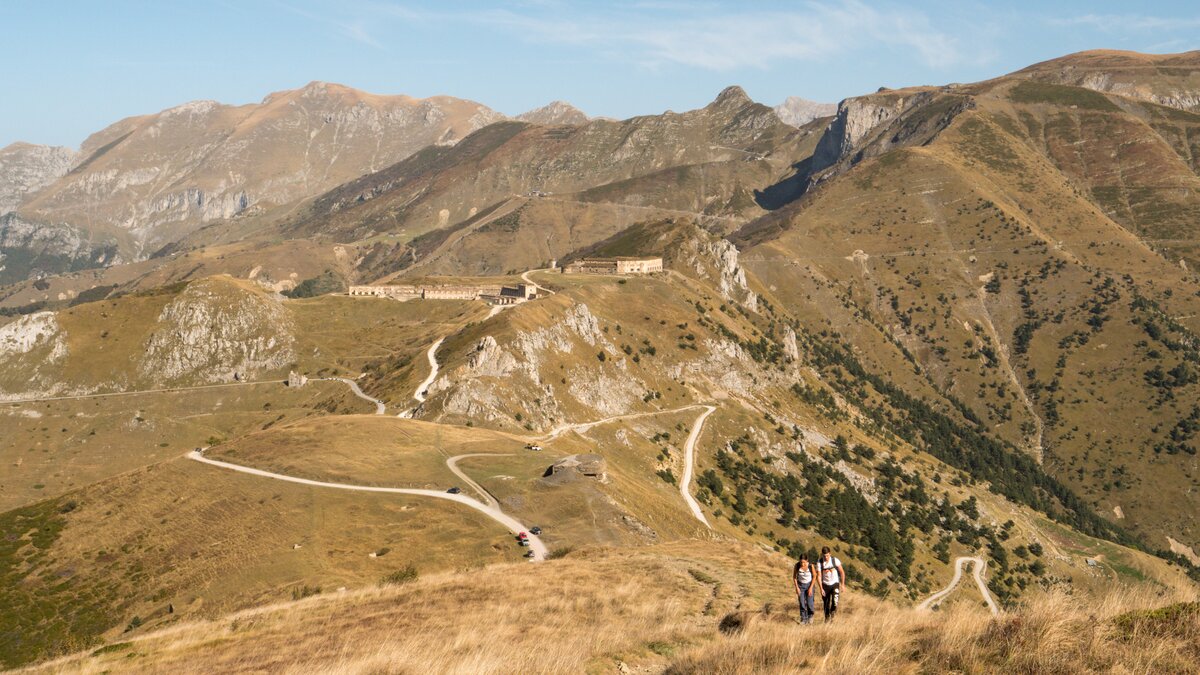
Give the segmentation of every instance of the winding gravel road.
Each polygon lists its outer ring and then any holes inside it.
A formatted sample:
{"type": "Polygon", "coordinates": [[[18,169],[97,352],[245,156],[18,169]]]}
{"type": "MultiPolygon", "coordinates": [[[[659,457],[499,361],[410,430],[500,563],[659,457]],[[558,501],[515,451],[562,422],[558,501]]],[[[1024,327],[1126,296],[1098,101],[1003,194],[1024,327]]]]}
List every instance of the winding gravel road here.
{"type": "Polygon", "coordinates": [[[690,493],[690,485],[694,470],[694,453],[696,444],[700,436],[705,420],[717,409],[713,406],[704,405],[705,410],[694,422],[684,448],[684,469],[679,483],[682,496],[695,517],[707,527],[711,529],[710,525],[696,500],[690,493]]]}
{"type": "Polygon", "coordinates": [[[480,495],[485,503],[492,508],[499,509],[499,504],[495,497],[481,485],[469,477],[456,465],[460,459],[476,457],[490,457],[511,456],[511,453],[505,453],[501,454],[493,453],[475,453],[454,456],[447,459],[446,464],[451,471],[480,495]]]}
{"type": "Polygon", "coordinates": [[[386,406],[382,401],[369,396],[364,393],[356,381],[348,378],[333,377],[327,378],[317,378],[315,379],[330,381],[339,381],[347,384],[355,395],[362,399],[372,403],[376,406],[376,415],[384,415],[386,412],[386,406]]]}
{"type": "Polygon", "coordinates": [[[682,497],[695,517],[707,527],[712,529],[697,501],[691,496],[689,488],[694,468],[694,451],[704,424],[709,415],[716,411],[716,407],[704,404],[692,404],[675,409],[618,415],[590,422],[565,424],[557,427],[540,439],[544,440],[552,440],[569,431],[581,432],[586,431],[596,426],[619,420],[625,420],[680,412],[700,408],[704,410],[693,423],[689,436],[684,445],[684,468],[679,486],[682,497]]]}
{"type": "Polygon", "coordinates": [[[972,575],[977,586],[991,613],[995,616],[1000,612],[983,579],[983,573],[985,562],[981,557],[958,557],[955,562],[955,573],[950,583],[943,589],[935,593],[921,603],[917,608],[924,610],[935,606],[955,589],[961,579],[964,567],[967,562],[974,563],[972,575]]]}
{"type": "Polygon", "coordinates": [[[540,269],[528,270],[520,275],[521,279],[526,282],[526,284],[533,286],[540,293],[544,293],[547,295],[553,295],[555,292],[541,286],[529,278],[529,274],[537,272],[546,272],[553,271],[553,268],[544,268],[540,269]]]}
{"type": "MultiPolygon", "coordinates": [[[[188,459],[225,469],[261,477],[317,487],[367,492],[401,494],[435,498],[455,502],[477,510],[508,529],[511,533],[528,532],[528,528],[496,507],[485,504],[462,494],[453,494],[439,490],[366,486],[318,481],[279,474],[208,458],[198,451],[191,451],[186,455],[188,459]]],[[[533,553],[532,561],[539,562],[545,560],[548,550],[538,536],[529,534],[530,549],[533,553]]]]}
{"type": "Polygon", "coordinates": [[[418,402],[426,402],[426,391],[436,378],[439,371],[439,365],[436,358],[436,352],[446,338],[442,336],[432,344],[427,352],[427,359],[431,369],[429,375],[418,385],[413,397],[418,402]]]}

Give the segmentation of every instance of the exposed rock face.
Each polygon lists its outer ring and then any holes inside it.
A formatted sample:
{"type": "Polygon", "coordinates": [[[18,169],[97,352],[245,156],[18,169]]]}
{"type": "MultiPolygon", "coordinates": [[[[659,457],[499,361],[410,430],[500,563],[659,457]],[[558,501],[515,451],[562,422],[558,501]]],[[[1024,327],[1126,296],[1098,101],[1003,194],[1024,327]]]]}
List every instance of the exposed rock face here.
{"type": "Polygon", "coordinates": [[[162,384],[182,381],[211,382],[233,381],[235,374],[248,380],[262,372],[284,368],[295,359],[292,321],[283,306],[271,297],[242,288],[225,279],[213,278],[194,283],[163,309],[158,318],[158,328],[147,341],[145,357],[141,364],[142,375],[162,384]]]}
{"type": "MultiPolygon", "coordinates": [[[[639,400],[644,391],[640,384],[630,378],[615,376],[604,369],[582,366],[572,368],[566,375],[567,384],[556,392],[550,383],[543,380],[541,369],[548,356],[571,353],[581,348],[593,353],[602,349],[614,355],[620,351],[605,337],[597,319],[585,304],[580,303],[567,310],[555,324],[535,330],[519,332],[506,346],[500,346],[492,336],[484,336],[468,355],[464,365],[438,378],[428,389],[430,397],[447,392],[441,403],[443,411],[488,420],[507,418],[506,408],[516,387],[532,388],[534,392],[527,399],[539,398],[541,404],[527,412],[527,422],[544,427],[552,419],[561,418],[560,397],[567,395],[599,414],[613,415],[625,412],[639,400]]],[[[613,359],[609,365],[623,371],[627,368],[623,359],[613,359]]]]}
{"type": "Polygon", "coordinates": [[[588,122],[590,118],[582,111],[566,102],[556,100],[544,106],[526,112],[516,116],[516,119],[527,122],[545,125],[580,125],[588,122]]]}
{"type": "Polygon", "coordinates": [[[0,284],[62,272],[104,266],[123,262],[115,240],[94,235],[77,227],[61,223],[40,223],[25,219],[14,212],[0,217],[0,284]]]}
{"type": "Polygon", "coordinates": [[[1069,55],[1033,65],[1019,71],[1015,75],[1040,81],[1082,87],[1101,92],[1115,94],[1193,112],[1200,111],[1200,51],[1158,55],[1112,50],[1092,50],[1069,55]]]}
{"type": "Polygon", "coordinates": [[[676,254],[683,264],[690,266],[699,277],[708,278],[714,271],[716,286],[724,298],[740,304],[751,310],[757,310],[757,295],[749,288],[744,269],[738,264],[738,248],[728,240],[712,237],[697,230],[696,235],[686,239],[676,254]]]}
{"type": "Polygon", "coordinates": [[[0,327],[0,388],[0,400],[52,395],[63,391],[64,387],[61,381],[51,369],[68,354],[66,338],[54,312],[40,312],[21,317],[0,327]],[[8,373],[21,375],[14,379],[3,377],[8,373]]]}
{"type": "Polygon", "coordinates": [[[130,233],[130,254],[139,258],[211,221],[292,203],[398,161],[431,144],[451,144],[503,116],[479,104],[448,97],[415,99],[404,96],[376,96],[338,85],[314,82],[301,89],[271,94],[259,104],[229,106],[210,101],[195,101],[155,114],[125,119],[89,137],[82,145],[78,167],[25,202],[20,212],[32,219],[92,227],[118,228],[130,233]]]}
{"type": "Polygon", "coordinates": [[[15,209],[28,195],[67,173],[76,161],[76,152],[68,148],[37,145],[22,143],[14,143],[0,150],[0,216],[15,209]]]}
{"type": "Polygon", "coordinates": [[[0,361],[11,356],[27,354],[39,345],[52,344],[49,360],[55,361],[65,355],[67,349],[54,313],[50,312],[40,312],[21,317],[12,323],[0,327],[0,361]]]}
{"type": "Polygon", "coordinates": [[[795,332],[791,326],[786,326],[784,332],[782,343],[784,353],[790,362],[795,362],[800,359],[800,355],[797,342],[797,337],[795,332]]]}
{"type": "Polygon", "coordinates": [[[838,106],[836,117],[830,124],[817,146],[812,161],[812,173],[817,172],[836,164],[853,153],[859,143],[875,128],[899,115],[905,109],[906,99],[902,97],[880,96],[870,96],[845,99],[838,106]]]}
{"type": "Polygon", "coordinates": [[[780,104],[773,109],[782,121],[793,126],[800,127],[816,119],[836,114],[838,107],[835,103],[819,103],[791,95],[780,104]]]}

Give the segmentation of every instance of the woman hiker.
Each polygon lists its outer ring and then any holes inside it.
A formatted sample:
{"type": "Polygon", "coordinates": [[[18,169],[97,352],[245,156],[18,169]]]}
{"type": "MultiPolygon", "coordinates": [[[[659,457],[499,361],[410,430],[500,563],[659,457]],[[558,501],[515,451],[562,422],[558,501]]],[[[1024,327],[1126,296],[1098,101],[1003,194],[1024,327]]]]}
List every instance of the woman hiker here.
{"type": "Polygon", "coordinates": [[[817,565],[820,578],[820,589],[823,602],[824,616],[827,622],[833,618],[838,606],[840,593],[845,583],[845,573],[840,560],[833,556],[829,547],[825,546],[821,551],[821,555],[817,565]]]}
{"type": "Polygon", "coordinates": [[[794,565],[792,576],[793,585],[798,597],[800,610],[800,616],[802,624],[810,624],[815,612],[814,598],[815,594],[814,589],[816,585],[815,570],[813,564],[809,561],[807,553],[802,553],[798,562],[794,565]]]}

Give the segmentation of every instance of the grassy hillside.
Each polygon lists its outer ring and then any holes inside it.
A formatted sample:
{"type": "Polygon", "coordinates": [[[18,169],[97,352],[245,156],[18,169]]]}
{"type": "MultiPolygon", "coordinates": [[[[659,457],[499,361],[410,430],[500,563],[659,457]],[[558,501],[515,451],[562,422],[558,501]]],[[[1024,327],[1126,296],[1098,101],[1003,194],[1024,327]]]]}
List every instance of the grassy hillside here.
{"type": "Polygon", "coordinates": [[[959,115],[933,142],[921,148],[899,148],[853,167],[797,204],[743,233],[745,267],[774,307],[813,330],[835,332],[865,366],[911,394],[948,409],[961,407],[999,439],[1025,450],[1105,518],[1136,533],[1151,548],[1168,549],[1169,539],[1197,545],[1195,529],[1177,514],[1196,510],[1197,469],[1191,431],[1195,381],[1195,320],[1200,282],[1176,257],[1195,234],[1185,211],[1200,203],[1189,187],[1197,177],[1163,136],[1128,111],[1153,112],[1138,102],[1118,107],[1094,91],[1044,85],[1002,83],[979,91],[974,110],[959,115]],[[1131,191],[1138,180],[1178,184],[1171,198],[1148,197],[1158,210],[1113,210],[1095,195],[1131,191]],[[1085,130],[1088,138],[1061,137],[1068,129],[1085,130]],[[1173,199],[1183,199],[1184,211],[1166,209],[1173,199]]]}
{"type": "Polygon", "coordinates": [[[1193,604],[1169,604],[1173,599],[1120,595],[1086,609],[1063,596],[1051,596],[1028,607],[1021,615],[990,620],[976,608],[961,607],[938,613],[901,609],[854,592],[848,593],[837,624],[796,626],[794,601],[781,583],[790,561],[746,546],[690,542],[631,550],[586,549],[544,565],[493,568],[488,579],[473,573],[426,576],[408,584],[279,604],[209,622],[189,623],[54,662],[45,670],[82,672],[131,666],[152,671],[188,668],[249,671],[274,668],[366,672],[379,669],[502,672],[751,672],[780,673],[815,667],[841,672],[885,673],[951,670],[980,671],[1017,667],[1068,671],[1122,669],[1187,670],[1196,657],[1197,615],[1193,604]]]}

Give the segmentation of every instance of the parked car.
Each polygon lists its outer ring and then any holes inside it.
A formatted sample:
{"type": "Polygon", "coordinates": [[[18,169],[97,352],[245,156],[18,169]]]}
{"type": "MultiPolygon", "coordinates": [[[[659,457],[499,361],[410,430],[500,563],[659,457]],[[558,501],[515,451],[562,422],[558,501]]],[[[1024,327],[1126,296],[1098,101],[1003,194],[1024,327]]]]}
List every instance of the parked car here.
{"type": "Polygon", "coordinates": [[[462,489],[456,486],[446,490],[450,494],[460,494],[462,489]]]}
{"type": "Polygon", "coordinates": [[[540,445],[532,444],[530,444],[525,446],[527,450],[536,451],[541,451],[542,449],[540,445]]]}
{"type": "Polygon", "coordinates": [[[534,526],[530,528],[530,533],[534,535],[540,535],[542,532],[542,528],[539,527],[541,526],[534,526]]]}

